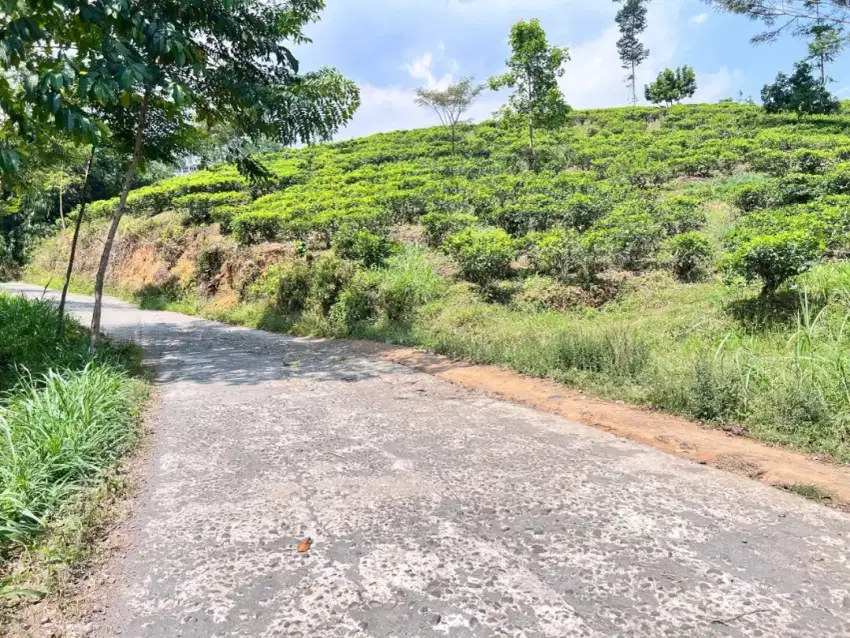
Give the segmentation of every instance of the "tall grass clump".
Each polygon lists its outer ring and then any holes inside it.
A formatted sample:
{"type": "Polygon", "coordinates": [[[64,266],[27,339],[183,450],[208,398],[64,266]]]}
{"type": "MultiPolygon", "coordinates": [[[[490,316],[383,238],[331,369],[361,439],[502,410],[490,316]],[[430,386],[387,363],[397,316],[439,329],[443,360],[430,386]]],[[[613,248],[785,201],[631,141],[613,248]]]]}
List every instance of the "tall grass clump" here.
{"type": "Polygon", "coordinates": [[[29,300],[23,297],[0,294],[0,381],[0,392],[11,389],[22,377],[23,370],[32,376],[39,376],[51,369],[76,369],[85,366],[88,356],[88,340],[85,330],[75,322],[67,322],[62,340],[55,340],[55,333],[58,316],[55,306],[46,301],[29,300]]]}
{"type": "Polygon", "coordinates": [[[26,542],[42,530],[48,517],[57,512],[77,494],[101,480],[133,442],[139,401],[139,390],[124,372],[108,366],[93,363],[78,371],[50,371],[41,377],[23,380],[17,391],[0,410],[0,547],[26,542]]]}
{"type": "MultiPolygon", "coordinates": [[[[146,385],[137,379],[138,359],[134,348],[107,342],[94,359],[89,355],[87,331],[70,318],[60,339],[55,338],[57,310],[47,302],[0,294],[0,483],[0,600],[21,591],[12,584],[34,582],[49,587],[35,572],[53,574],[60,565],[74,563],[87,536],[81,532],[71,544],[66,539],[54,541],[51,532],[73,519],[88,495],[102,490],[121,457],[136,441],[138,415],[146,394],[146,385]],[[37,564],[36,556],[46,555],[51,568],[37,564]]],[[[97,516],[89,511],[85,525],[96,525],[97,516]]]]}

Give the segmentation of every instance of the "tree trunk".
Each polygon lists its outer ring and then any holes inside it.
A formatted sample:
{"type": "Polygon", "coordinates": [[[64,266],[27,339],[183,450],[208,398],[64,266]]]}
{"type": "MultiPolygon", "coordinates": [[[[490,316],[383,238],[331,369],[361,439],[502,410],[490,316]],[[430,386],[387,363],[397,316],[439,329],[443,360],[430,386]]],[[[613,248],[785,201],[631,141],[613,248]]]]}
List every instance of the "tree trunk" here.
{"type": "Polygon", "coordinates": [[[632,96],[632,102],[633,106],[637,106],[636,83],[636,77],[635,64],[633,61],[631,64],[631,74],[632,96]]]}
{"type": "Polygon", "coordinates": [[[820,66],[822,83],[825,87],[825,56],[822,54],[820,57],[820,66]]]}
{"type": "Polygon", "coordinates": [[[83,198],[80,211],[76,220],[65,280],[60,298],[59,313],[57,324],[56,337],[57,340],[61,339],[63,329],[66,300],[74,265],[76,252],[81,225],[88,200],[88,187],[90,174],[95,155],[96,148],[93,144],[89,159],[86,168],[82,191],[83,198]]]}
{"type": "Polygon", "coordinates": [[[533,120],[530,115],[529,120],[529,138],[530,144],[531,162],[531,166],[532,170],[536,170],[536,159],[534,141],[534,137],[533,120]]]}
{"type": "Polygon", "coordinates": [[[147,114],[150,97],[150,90],[147,90],[143,99],[137,125],[134,151],[126,175],[118,206],[116,207],[101,257],[95,281],[95,301],[93,311],[91,327],[91,352],[95,352],[99,341],[101,322],[103,289],[110,256],[116,234],[126,206],[127,197],[135,179],[143,145],[147,114]]]}
{"type": "Polygon", "coordinates": [[[60,173],[59,192],[59,211],[62,228],[64,230],[66,229],[66,225],[65,220],[63,206],[63,198],[64,176],[64,163],[62,169],[60,173]]]}

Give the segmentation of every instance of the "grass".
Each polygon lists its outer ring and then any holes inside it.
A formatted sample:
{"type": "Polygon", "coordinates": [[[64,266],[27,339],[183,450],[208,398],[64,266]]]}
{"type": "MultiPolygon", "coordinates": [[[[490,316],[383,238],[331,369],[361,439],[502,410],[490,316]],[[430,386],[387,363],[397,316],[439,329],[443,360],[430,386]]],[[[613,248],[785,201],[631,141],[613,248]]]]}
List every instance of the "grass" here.
{"type": "Polygon", "coordinates": [[[469,284],[452,284],[435,273],[426,253],[407,249],[384,270],[370,276],[371,292],[345,296],[358,299],[379,297],[379,309],[364,320],[344,324],[310,310],[296,316],[281,310],[270,295],[225,305],[186,292],[181,298],[166,300],[148,288],[135,296],[136,303],[208,317],[219,321],[288,334],[356,337],[407,345],[479,363],[503,365],[523,374],[551,378],[608,399],[623,400],[699,420],[709,425],[740,424],[753,439],[829,456],[838,462],[850,462],[850,270],[850,263],[821,264],[768,302],[758,298],[753,289],[727,286],[718,281],[683,285],[659,270],[633,280],[627,293],[599,309],[584,308],[552,312],[515,300],[499,304],[489,303],[469,284]]]}
{"type": "Polygon", "coordinates": [[[98,509],[90,506],[110,482],[121,457],[131,449],[138,437],[137,424],[148,386],[139,378],[140,360],[136,348],[107,342],[95,358],[88,356],[88,332],[71,319],[61,340],[56,341],[54,333],[57,311],[48,303],[0,294],[0,319],[4,327],[0,343],[4,359],[0,372],[0,531],[0,596],[11,597],[34,582],[43,589],[50,586],[34,575],[38,573],[55,573],[57,565],[72,563],[82,553],[87,531],[96,522],[98,509]],[[32,558],[40,553],[51,567],[32,558]]]}
{"type": "Polygon", "coordinates": [[[816,486],[807,484],[795,484],[787,487],[788,490],[802,497],[812,501],[821,502],[831,500],[831,496],[823,490],[816,486]]]}

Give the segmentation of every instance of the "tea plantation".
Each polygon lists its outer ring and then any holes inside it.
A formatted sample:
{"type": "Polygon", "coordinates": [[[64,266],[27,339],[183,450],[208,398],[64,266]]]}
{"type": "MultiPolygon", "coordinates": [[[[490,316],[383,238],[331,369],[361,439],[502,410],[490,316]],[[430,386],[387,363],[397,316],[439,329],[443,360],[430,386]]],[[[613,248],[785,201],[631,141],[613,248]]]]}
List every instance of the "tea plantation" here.
{"type": "MultiPolygon", "coordinates": [[[[723,103],[666,109],[632,108],[572,112],[568,126],[540,136],[533,168],[524,132],[493,122],[464,127],[456,152],[444,128],[401,132],[277,153],[263,158],[276,177],[264,184],[248,184],[232,165],[217,165],[133,191],[110,281],[114,291],[134,294],[147,304],[168,305],[221,319],[288,332],[363,337],[416,345],[450,355],[509,366],[521,372],[555,378],[605,396],[645,404],[714,424],[736,423],[758,438],[850,460],[850,269],[844,259],[850,244],[850,116],[773,116],[752,105],[723,103]],[[139,251],[153,254],[157,272],[140,276],[139,251]]],[[[32,270],[33,277],[60,270],[67,234],[43,243],[32,270]]],[[[116,202],[103,200],[90,206],[83,241],[93,251],[116,202]]],[[[83,259],[77,283],[91,278],[91,259],[83,259]]]]}

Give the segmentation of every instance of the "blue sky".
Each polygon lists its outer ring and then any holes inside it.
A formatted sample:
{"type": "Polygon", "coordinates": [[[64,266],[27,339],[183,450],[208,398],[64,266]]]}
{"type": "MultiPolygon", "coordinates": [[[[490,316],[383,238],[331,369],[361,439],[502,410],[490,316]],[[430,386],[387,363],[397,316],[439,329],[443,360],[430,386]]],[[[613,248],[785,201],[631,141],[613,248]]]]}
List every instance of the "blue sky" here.
{"type": "MultiPolygon", "coordinates": [[[[511,25],[520,19],[539,18],[553,44],[569,46],[572,58],[561,84],[568,102],[576,108],[626,105],[627,93],[615,46],[619,35],[613,18],[619,6],[610,0],[328,0],[321,21],[307,30],[314,43],[297,48],[304,69],[328,65],[337,67],[361,86],[363,106],[340,138],[433,125],[436,118],[413,104],[413,91],[420,86],[437,86],[470,74],[482,81],[503,70],[509,51],[507,39],[511,25]]],[[[806,55],[804,41],[788,37],[772,45],[751,46],[749,39],[759,31],[759,25],[739,16],[720,15],[699,0],[650,0],[649,27],[642,38],[652,55],[639,71],[638,81],[641,87],[667,66],[692,65],[697,72],[700,89],[693,101],[710,102],[737,96],[740,91],[757,99],[762,85],[806,55]]],[[[485,93],[470,115],[475,120],[485,119],[506,100],[503,94],[485,93]]],[[[850,75],[840,73],[842,59],[831,68],[832,90],[842,98],[850,97],[850,75]]]]}

